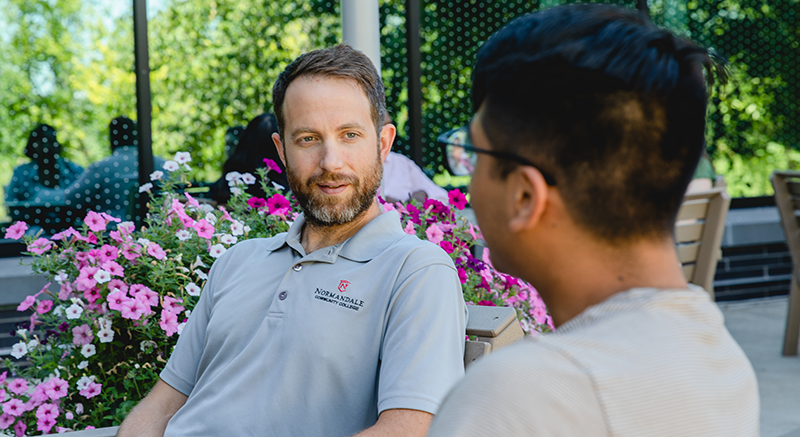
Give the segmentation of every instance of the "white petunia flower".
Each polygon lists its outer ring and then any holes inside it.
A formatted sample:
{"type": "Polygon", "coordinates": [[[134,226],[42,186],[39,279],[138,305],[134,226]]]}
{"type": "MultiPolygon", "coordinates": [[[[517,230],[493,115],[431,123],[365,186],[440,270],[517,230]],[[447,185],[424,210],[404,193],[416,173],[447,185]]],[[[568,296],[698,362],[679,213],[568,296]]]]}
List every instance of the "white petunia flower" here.
{"type": "Polygon", "coordinates": [[[278,190],[283,191],[285,190],[285,188],[284,186],[279,184],[275,182],[272,182],[273,187],[278,190]]]}
{"type": "Polygon", "coordinates": [[[14,358],[19,359],[26,355],[28,351],[26,344],[24,342],[20,342],[13,345],[12,348],[11,354],[14,358]]]}
{"type": "Polygon", "coordinates": [[[208,275],[204,272],[198,269],[196,269],[193,271],[200,279],[205,280],[209,279],[208,278],[208,275]]]}
{"type": "Polygon", "coordinates": [[[77,368],[80,370],[82,370],[89,366],[87,365],[89,364],[88,361],[84,361],[86,360],[82,361],[77,365],[77,368]]]}
{"type": "Polygon", "coordinates": [[[155,348],[157,345],[154,341],[150,340],[144,340],[140,342],[140,350],[143,352],[147,351],[150,348],[155,348]]]}
{"type": "Polygon", "coordinates": [[[82,376],[76,383],[76,389],[80,391],[81,390],[85,389],[89,384],[93,382],[93,378],[88,376],[82,376]]]}
{"type": "Polygon", "coordinates": [[[96,347],[92,344],[87,344],[82,346],[81,353],[84,357],[88,358],[96,354],[96,347]]]}
{"type": "Polygon", "coordinates": [[[191,296],[199,296],[201,292],[201,288],[199,286],[192,282],[191,282],[185,286],[185,289],[187,293],[191,296]]]}
{"type": "Polygon", "coordinates": [[[54,278],[57,283],[62,284],[68,279],[68,275],[65,271],[61,270],[56,274],[54,278]]]}
{"type": "Polygon", "coordinates": [[[220,242],[227,245],[234,244],[238,241],[238,238],[229,234],[222,234],[219,238],[220,242]]]}
{"type": "Polygon", "coordinates": [[[113,341],[114,335],[114,331],[110,329],[101,329],[101,330],[97,332],[97,336],[100,342],[103,343],[108,343],[112,341],[113,341]]]}
{"type": "Polygon", "coordinates": [[[153,181],[160,180],[164,175],[163,171],[157,170],[150,174],[150,180],[153,181]]]}
{"type": "Polygon", "coordinates": [[[66,311],[66,317],[71,320],[76,319],[80,317],[83,311],[82,307],[76,304],[73,304],[67,308],[66,311]]]}
{"type": "Polygon", "coordinates": [[[179,164],[185,164],[191,161],[191,157],[190,153],[186,152],[177,152],[174,157],[174,161],[178,163],[179,164]]]}
{"type": "Polygon", "coordinates": [[[209,253],[213,258],[217,258],[221,256],[227,249],[221,244],[214,244],[216,245],[212,245],[209,249],[209,253]]]}
{"type": "Polygon", "coordinates": [[[138,238],[137,241],[137,243],[144,247],[145,247],[149,246],[152,242],[150,240],[143,238],[138,238]]]}
{"type": "Polygon", "coordinates": [[[94,274],[93,278],[99,283],[102,284],[110,281],[111,277],[110,273],[108,271],[101,269],[100,269],[94,274]]]}
{"type": "Polygon", "coordinates": [[[192,237],[192,233],[184,229],[176,232],[176,237],[181,241],[185,241],[191,238],[192,237]]]}
{"type": "Polygon", "coordinates": [[[209,212],[205,215],[206,222],[207,221],[213,225],[214,224],[216,224],[217,220],[217,218],[213,213],[209,212]]]}
{"type": "Polygon", "coordinates": [[[237,196],[243,193],[243,190],[240,188],[236,187],[232,187],[231,186],[230,191],[233,196],[237,196]]]}
{"type": "Polygon", "coordinates": [[[212,205],[205,203],[200,205],[200,210],[205,213],[213,212],[214,211],[214,207],[212,205]]]}
{"type": "Polygon", "coordinates": [[[225,176],[226,181],[230,181],[240,179],[242,175],[239,172],[233,171],[228,173],[225,176]]]}
{"type": "Polygon", "coordinates": [[[176,162],[171,160],[169,160],[164,163],[163,168],[168,171],[173,171],[178,170],[179,166],[180,165],[176,162]]]}
{"type": "Polygon", "coordinates": [[[250,173],[244,173],[241,178],[244,183],[248,185],[252,185],[256,183],[256,178],[250,173]]]}
{"type": "Polygon", "coordinates": [[[59,305],[55,307],[55,308],[53,311],[53,315],[60,317],[61,316],[64,314],[64,310],[63,306],[59,305]]]}
{"type": "Polygon", "coordinates": [[[187,319],[189,318],[191,314],[191,310],[187,310],[189,309],[185,310],[184,315],[187,319]]]}
{"type": "MultiPolygon", "coordinates": [[[[97,318],[98,326],[102,329],[111,329],[112,325],[112,320],[108,318],[102,317],[97,318]]],[[[119,288],[115,288],[116,291],[119,288]]]]}
{"type": "Polygon", "coordinates": [[[235,236],[243,235],[244,231],[244,224],[236,220],[235,220],[231,223],[230,228],[231,234],[235,236]]]}
{"type": "Polygon", "coordinates": [[[181,335],[184,328],[186,324],[186,322],[182,322],[177,325],[177,333],[179,336],[181,335]]]}
{"type": "Polygon", "coordinates": [[[143,192],[151,190],[153,188],[153,184],[151,183],[145,183],[139,187],[139,193],[143,193],[143,192]]]}
{"type": "Polygon", "coordinates": [[[245,233],[246,233],[250,232],[251,228],[250,226],[246,225],[244,225],[243,229],[245,233]]]}
{"type": "Polygon", "coordinates": [[[40,344],[38,340],[39,339],[33,338],[27,344],[28,351],[36,348],[40,344]]]}

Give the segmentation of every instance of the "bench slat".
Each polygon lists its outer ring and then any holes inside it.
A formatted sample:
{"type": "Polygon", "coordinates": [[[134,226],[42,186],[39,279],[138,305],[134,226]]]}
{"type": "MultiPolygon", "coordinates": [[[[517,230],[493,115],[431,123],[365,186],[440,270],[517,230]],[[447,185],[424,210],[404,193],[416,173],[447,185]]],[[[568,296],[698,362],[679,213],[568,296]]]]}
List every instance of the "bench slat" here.
{"type": "Polygon", "coordinates": [[[686,243],[695,241],[699,240],[702,234],[705,223],[699,222],[698,223],[686,224],[676,226],[676,231],[675,229],[677,243],[686,243]]]}
{"type": "Polygon", "coordinates": [[[696,219],[703,219],[706,217],[710,201],[707,199],[698,199],[684,202],[679,211],[677,221],[696,219]]]}

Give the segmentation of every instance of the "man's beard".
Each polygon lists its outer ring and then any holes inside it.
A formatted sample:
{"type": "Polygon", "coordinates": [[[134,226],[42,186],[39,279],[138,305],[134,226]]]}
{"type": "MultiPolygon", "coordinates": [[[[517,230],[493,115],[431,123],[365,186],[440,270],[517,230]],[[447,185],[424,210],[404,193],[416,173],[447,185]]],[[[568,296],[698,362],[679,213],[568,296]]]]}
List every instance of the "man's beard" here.
{"type": "Polygon", "coordinates": [[[314,226],[323,227],[337,226],[351,222],[370,207],[374,200],[382,179],[382,164],[379,156],[375,163],[361,179],[356,176],[333,173],[325,171],[320,175],[312,177],[304,183],[299,180],[288,164],[286,167],[289,186],[305,214],[306,221],[314,226]],[[325,184],[333,182],[345,182],[351,186],[355,192],[345,199],[339,199],[335,196],[328,196],[315,190],[317,184],[325,184]]]}

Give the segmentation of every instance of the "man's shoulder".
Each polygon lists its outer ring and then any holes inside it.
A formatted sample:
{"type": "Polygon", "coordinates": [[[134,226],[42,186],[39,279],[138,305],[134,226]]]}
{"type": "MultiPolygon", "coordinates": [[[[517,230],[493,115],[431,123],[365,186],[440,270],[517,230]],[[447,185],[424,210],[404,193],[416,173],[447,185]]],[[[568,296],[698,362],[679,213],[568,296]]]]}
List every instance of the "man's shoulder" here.
{"type": "Polygon", "coordinates": [[[406,267],[413,268],[428,265],[442,265],[454,268],[452,259],[441,247],[426,240],[422,240],[414,235],[405,234],[385,250],[383,254],[396,258],[402,259],[406,267]]]}

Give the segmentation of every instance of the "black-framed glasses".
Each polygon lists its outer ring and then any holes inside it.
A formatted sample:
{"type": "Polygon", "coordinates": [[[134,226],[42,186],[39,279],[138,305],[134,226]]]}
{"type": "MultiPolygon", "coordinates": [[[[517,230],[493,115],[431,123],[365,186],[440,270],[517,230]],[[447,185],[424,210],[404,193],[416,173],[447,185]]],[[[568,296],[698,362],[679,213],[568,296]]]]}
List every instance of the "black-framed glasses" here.
{"type": "Polygon", "coordinates": [[[542,175],[546,183],[551,186],[556,186],[556,181],[554,177],[541,169],[538,165],[525,158],[509,152],[488,150],[476,147],[472,144],[468,125],[445,132],[436,139],[442,145],[442,152],[445,157],[445,164],[449,172],[456,176],[471,176],[474,170],[478,154],[482,153],[496,158],[509,160],[524,165],[536,168],[542,175]]]}

